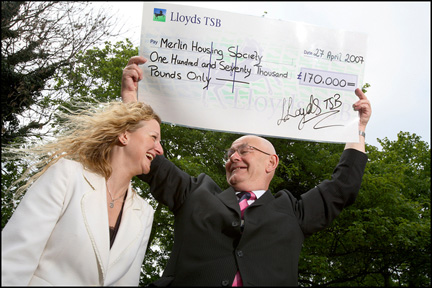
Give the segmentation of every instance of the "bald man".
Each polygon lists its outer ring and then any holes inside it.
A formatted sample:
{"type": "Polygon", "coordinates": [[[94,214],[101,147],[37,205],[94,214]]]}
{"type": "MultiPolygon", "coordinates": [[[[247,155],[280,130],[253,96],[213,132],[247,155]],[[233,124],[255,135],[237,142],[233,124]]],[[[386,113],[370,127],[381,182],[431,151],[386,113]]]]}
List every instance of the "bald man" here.
{"type": "MultiPolygon", "coordinates": [[[[342,209],[353,203],[359,191],[366,162],[364,131],[371,115],[371,107],[369,101],[359,88],[355,92],[360,100],[353,105],[360,115],[358,143],[347,143],[331,179],[324,181],[297,199],[287,189],[272,193],[268,188],[280,160],[272,144],[264,138],[252,135],[243,136],[234,141],[225,156],[226,179],[231,187],[223,191],[207,174],[201,174],[195,177],[189,175],[162,156],[158,156],[152,161],[150,173],[138,177],[150,185],[152,194],[156,200],[168,206],[175,216],[174,233],[174,243],[169,262],[161,278],[154,282],[155,286],[298,286],[298,262],[303,240],[308,236],[329,226],[342,209]],[[249,206],[245,210],[243,216],[239,204],[238,193],[251,190],[253,196],[247,201],[249,206]]],[[[124,102],[137,101],[136,91],[137,83],[142,77],[142,72],[138,65],[147,62],[144,58],[136,56],[131,58],[123,72],[122,87],[122,98],[124,102]]]]}

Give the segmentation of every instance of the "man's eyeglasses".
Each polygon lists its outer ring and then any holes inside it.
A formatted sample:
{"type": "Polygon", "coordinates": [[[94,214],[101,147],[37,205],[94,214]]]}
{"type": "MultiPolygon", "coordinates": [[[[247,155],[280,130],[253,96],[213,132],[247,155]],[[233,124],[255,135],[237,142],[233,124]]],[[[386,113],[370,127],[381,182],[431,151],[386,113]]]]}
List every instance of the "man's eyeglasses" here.
{"type": "Polygon", "coordinates": [[[272,154],[263,151],[253,146],[245,144],[246,145],[241,145],[238,147],[234,149],[235,148],[231,148],[227,150],[224,156],[224,159],[226,162],[230,160],[231,156],[236,152],[238,153],[240,157],[244,157],[245,156],[250,152],[254,150],[256,150],[267,155],[271,155],[272,154]]]}

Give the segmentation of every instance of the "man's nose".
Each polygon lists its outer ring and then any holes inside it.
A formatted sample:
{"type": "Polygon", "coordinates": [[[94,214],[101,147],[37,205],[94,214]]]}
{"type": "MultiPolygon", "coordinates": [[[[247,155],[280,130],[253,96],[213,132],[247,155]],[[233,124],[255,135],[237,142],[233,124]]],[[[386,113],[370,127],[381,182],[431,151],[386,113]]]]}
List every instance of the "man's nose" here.
{"type": "Polygon", "coordinates": [[[241,158],[238,152],[239,151],[235,151],[229,158],[231,162],[240,161],[241,158]]]}

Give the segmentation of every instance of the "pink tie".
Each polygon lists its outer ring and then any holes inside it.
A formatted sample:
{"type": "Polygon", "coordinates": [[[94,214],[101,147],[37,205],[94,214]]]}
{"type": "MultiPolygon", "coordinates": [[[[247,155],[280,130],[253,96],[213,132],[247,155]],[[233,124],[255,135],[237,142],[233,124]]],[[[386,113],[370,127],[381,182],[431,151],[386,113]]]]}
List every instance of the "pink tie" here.
{"type": "MultiPolygon", "coordinates": [[[[246,192],[242,192],[238,195],[240,198],[239,202],[241,213],[241,217],[243,220],[244,211],[249,205],[247,201],[250,200],[255,200],[256,198],[255,194],[253,192],[249,191],[244,191],[246,192]]],[[[232,287],[238,287],[243,286],[242,280],[239,271],[237,271],[237,272],[234,279],[232,287]]]]}

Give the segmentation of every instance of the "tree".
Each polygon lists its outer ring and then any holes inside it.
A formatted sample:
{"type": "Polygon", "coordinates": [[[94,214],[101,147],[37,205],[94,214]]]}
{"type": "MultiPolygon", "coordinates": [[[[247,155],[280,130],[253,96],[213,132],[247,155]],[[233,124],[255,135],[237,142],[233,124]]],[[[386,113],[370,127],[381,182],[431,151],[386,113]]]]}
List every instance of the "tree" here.
{"type": "Polygon", "coordinates": [[[76,54],[93,46],[106,37],[118,35],[116,26],[117,22],[112,16],[107,16],[103,10],[94,13],[90,2],[54,1],[2,1],[1,6],[1,37],[2,42],[1,57],[1,108],[2,120],[1,144],[7,144],[32,135],[40,134],[41,129],[49,123],[52,112],[55,107],[50,100],[60,96],[50,87],[50,82],[61,67],[72,66],[76,63],[76,54]]]}
{"type": "Polygon", "coordinates": [[[397,141],[379,140],[383,148],[381,152],[375,147],[368,146],[369,158],[359,195],[354,205],[344,210],[330,228],[314,235],[305,241],[304,248],[301,255],[300,272],[300,283],[304,286],[413,286],[418,287],[431,285],[430,263],[431,251],[430,226],[430,147],[414,134],[400,132],[397,141]]]}
{"type": "Polygon", "coordinates": [[[130,41],[127,39],[123,42],[112,43],[109,41],[104,42],[104,47],[96,47],[82,51],[76,54],[76,62],[72,65],[64,66],[56,76],[56,82],[54,88],[55,89],[70,97],[64,97],[55,103],[61,106],[73,107],[73,103],[82,102],[98,102],[121,101],[120,95],[121,87],[121,80],[123,69],[126,65],[130,57],[138,55],[138,48],[134,47],[130,41]]]}
{"type": "MultiPolygon", "coordinates": [[[[49,136],[53,113],[57,107],[56,100],[69,96],[52,87],[54,77],[64,77],[60,68],[75,65],[77,53],[85,50],[96,45],[105,38],[118,35],[117,22],[112,16],[107,16],[103,10],[94,11],[90,2],[32,1],[2,1],[1,6],[1,80],[1,142],[2,146],[17,143],[26,143],[36,140],[43,140],[49,136]]],[[[12,193],[4,193],[23,172],[26,168],[28,163],[21,161],[7,162],[2,148],[2,228],[6,223],[19,200],[15,200],[11,198],[12,193]]]]}

